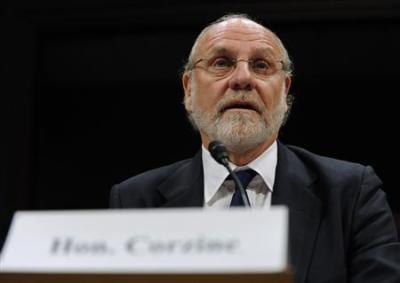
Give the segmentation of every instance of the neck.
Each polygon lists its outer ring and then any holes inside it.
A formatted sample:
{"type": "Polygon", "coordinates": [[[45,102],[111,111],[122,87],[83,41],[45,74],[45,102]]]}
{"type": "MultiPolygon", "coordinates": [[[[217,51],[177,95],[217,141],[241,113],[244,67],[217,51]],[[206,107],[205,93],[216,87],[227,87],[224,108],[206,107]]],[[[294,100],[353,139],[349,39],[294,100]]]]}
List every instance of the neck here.
{"type": "Polygon", "coordinates": [[[275,140],[275,138],[258,146],[257,147],[245,152],[229,152],[229,155],[231,162],[238,166],[242,166],[246,165],[257,158],[259,156],[266,150],[270,147],[275,140]]]}
{"type": "MultiPolygon", "coordinates": [[[[244,166],[254,160],[270,147],[277,138],[277,134],[276,134],[268,140],[261,144],[249,150],[244,152],[238,151],[233,152],[228,150],[229,156],[231,162],[238,166],[244,166]]],[[[211,141],[209,139],[205,138],[203,140],[203,144],[205,148],[208,148],[208,146],[211,141]]]]}

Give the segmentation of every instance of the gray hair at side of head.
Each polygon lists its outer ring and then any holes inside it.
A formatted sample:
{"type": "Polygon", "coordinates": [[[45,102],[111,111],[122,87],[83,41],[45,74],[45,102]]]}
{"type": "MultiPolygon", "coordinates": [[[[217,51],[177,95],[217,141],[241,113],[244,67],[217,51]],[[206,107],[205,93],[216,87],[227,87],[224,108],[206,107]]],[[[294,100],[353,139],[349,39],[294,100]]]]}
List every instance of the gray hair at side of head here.
{"type": "Polygon", "coordinates": [[[293,64],[291,60],[287,51],[282,42],[276,34],[246,14],[228,14],[219,18],[204,28],[197,37],[193,45],[187,61],[183,68],[183,73],[189,72],[193,69],[194,59],[197,49],[199,43],[204,36],[211,28],[220,23],[233,19],[238,19],[249,20],[261,26],[273,35],[276,41],[282,52],[283,58],[282,57],[283,67],[284,72],[288,76],[292,76],[293,70],[293,64]]]}

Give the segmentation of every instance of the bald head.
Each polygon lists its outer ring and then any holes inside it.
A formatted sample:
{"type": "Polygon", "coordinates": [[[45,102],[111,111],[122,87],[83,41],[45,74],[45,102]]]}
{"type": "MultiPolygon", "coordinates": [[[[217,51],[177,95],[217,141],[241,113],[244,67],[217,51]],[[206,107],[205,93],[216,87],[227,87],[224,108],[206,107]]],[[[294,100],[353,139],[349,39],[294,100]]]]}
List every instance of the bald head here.
{"type": "Polygon", "coordinates": [[[212,40],[213,37],[217,37],[220,32],[224,32],[228,29],[236,32],[239,37],[240,35],[240,27],[245,25],[247,29],[253,30],[256,36],[264,33],[266,37],[269,37],[273,39],[271,43],[278,51],[282,57],[283,64],[284,64],[283,68],[286,74],[290,76],[292,73],[292,63],[286,49],[280,39],[269,29],[258,23],[244,14],[230,14],[222,17],[213,22],[203,29],[198,36],[193,45],[187,62],[184,67],[184,71],[186,72],[191,70],[196,59],[203,49],[208,47],[203,45],[203,42],[212,40]]]}

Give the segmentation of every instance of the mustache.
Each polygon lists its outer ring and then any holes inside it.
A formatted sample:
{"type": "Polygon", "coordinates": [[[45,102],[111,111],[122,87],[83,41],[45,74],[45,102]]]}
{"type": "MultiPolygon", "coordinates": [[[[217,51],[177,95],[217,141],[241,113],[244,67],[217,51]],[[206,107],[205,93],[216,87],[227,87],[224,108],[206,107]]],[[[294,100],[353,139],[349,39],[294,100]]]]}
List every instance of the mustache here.
{"type": "Polygon", "coordinates": [[[221,114],[227,110],[233,108],[237,108],[250,109],[255,111],[260,114],[262,114],[265,108],[263,102],[259,99],[258,95],[253,93],[247,92],[239,92],[241,93],[228,94],[224,95],[222,99],[217,102],[216,108],[218,113],[221,114]]]}

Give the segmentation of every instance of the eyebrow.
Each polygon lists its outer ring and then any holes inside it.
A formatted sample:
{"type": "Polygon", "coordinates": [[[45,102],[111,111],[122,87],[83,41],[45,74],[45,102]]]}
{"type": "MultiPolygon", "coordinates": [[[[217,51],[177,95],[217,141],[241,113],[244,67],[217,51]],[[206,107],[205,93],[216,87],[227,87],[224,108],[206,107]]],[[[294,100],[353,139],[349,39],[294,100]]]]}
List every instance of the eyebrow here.
{"type": "Polygon", "coordinates": [[[260,52],[262,54],[276,56],[276,54],[274,53],[276,53],[274,49],[270,47],[257,47],[256,50],[256,52],[260,52]]]}
{"type": "Polygon", "coordinates": [[[224,54],[228,54],[233,53],[232,50],[230,50],[227,48],[223,46],[217,46],[219,45],[215,46],[214,46],[207,50],[206,52],[207,58],[209,55],[224,54]]]}
{"type": "MultiPolygon", "coordinates": [[[[225,54],[229,54],[236,53],[232,50],[227,48],[227,47],[219,45],[215,46],[214,46],[207,50],[206,55],[206,57],[209,57],[211,55],[225,54]]],[[[253,54],[261,54],[264,56],[268,56],[268,57],[272,56],[275,57],[276,55],[273,48],[269,47],[261,46],[263,47],[257,47],[253,50],[252,51],[253,54]]]]}

